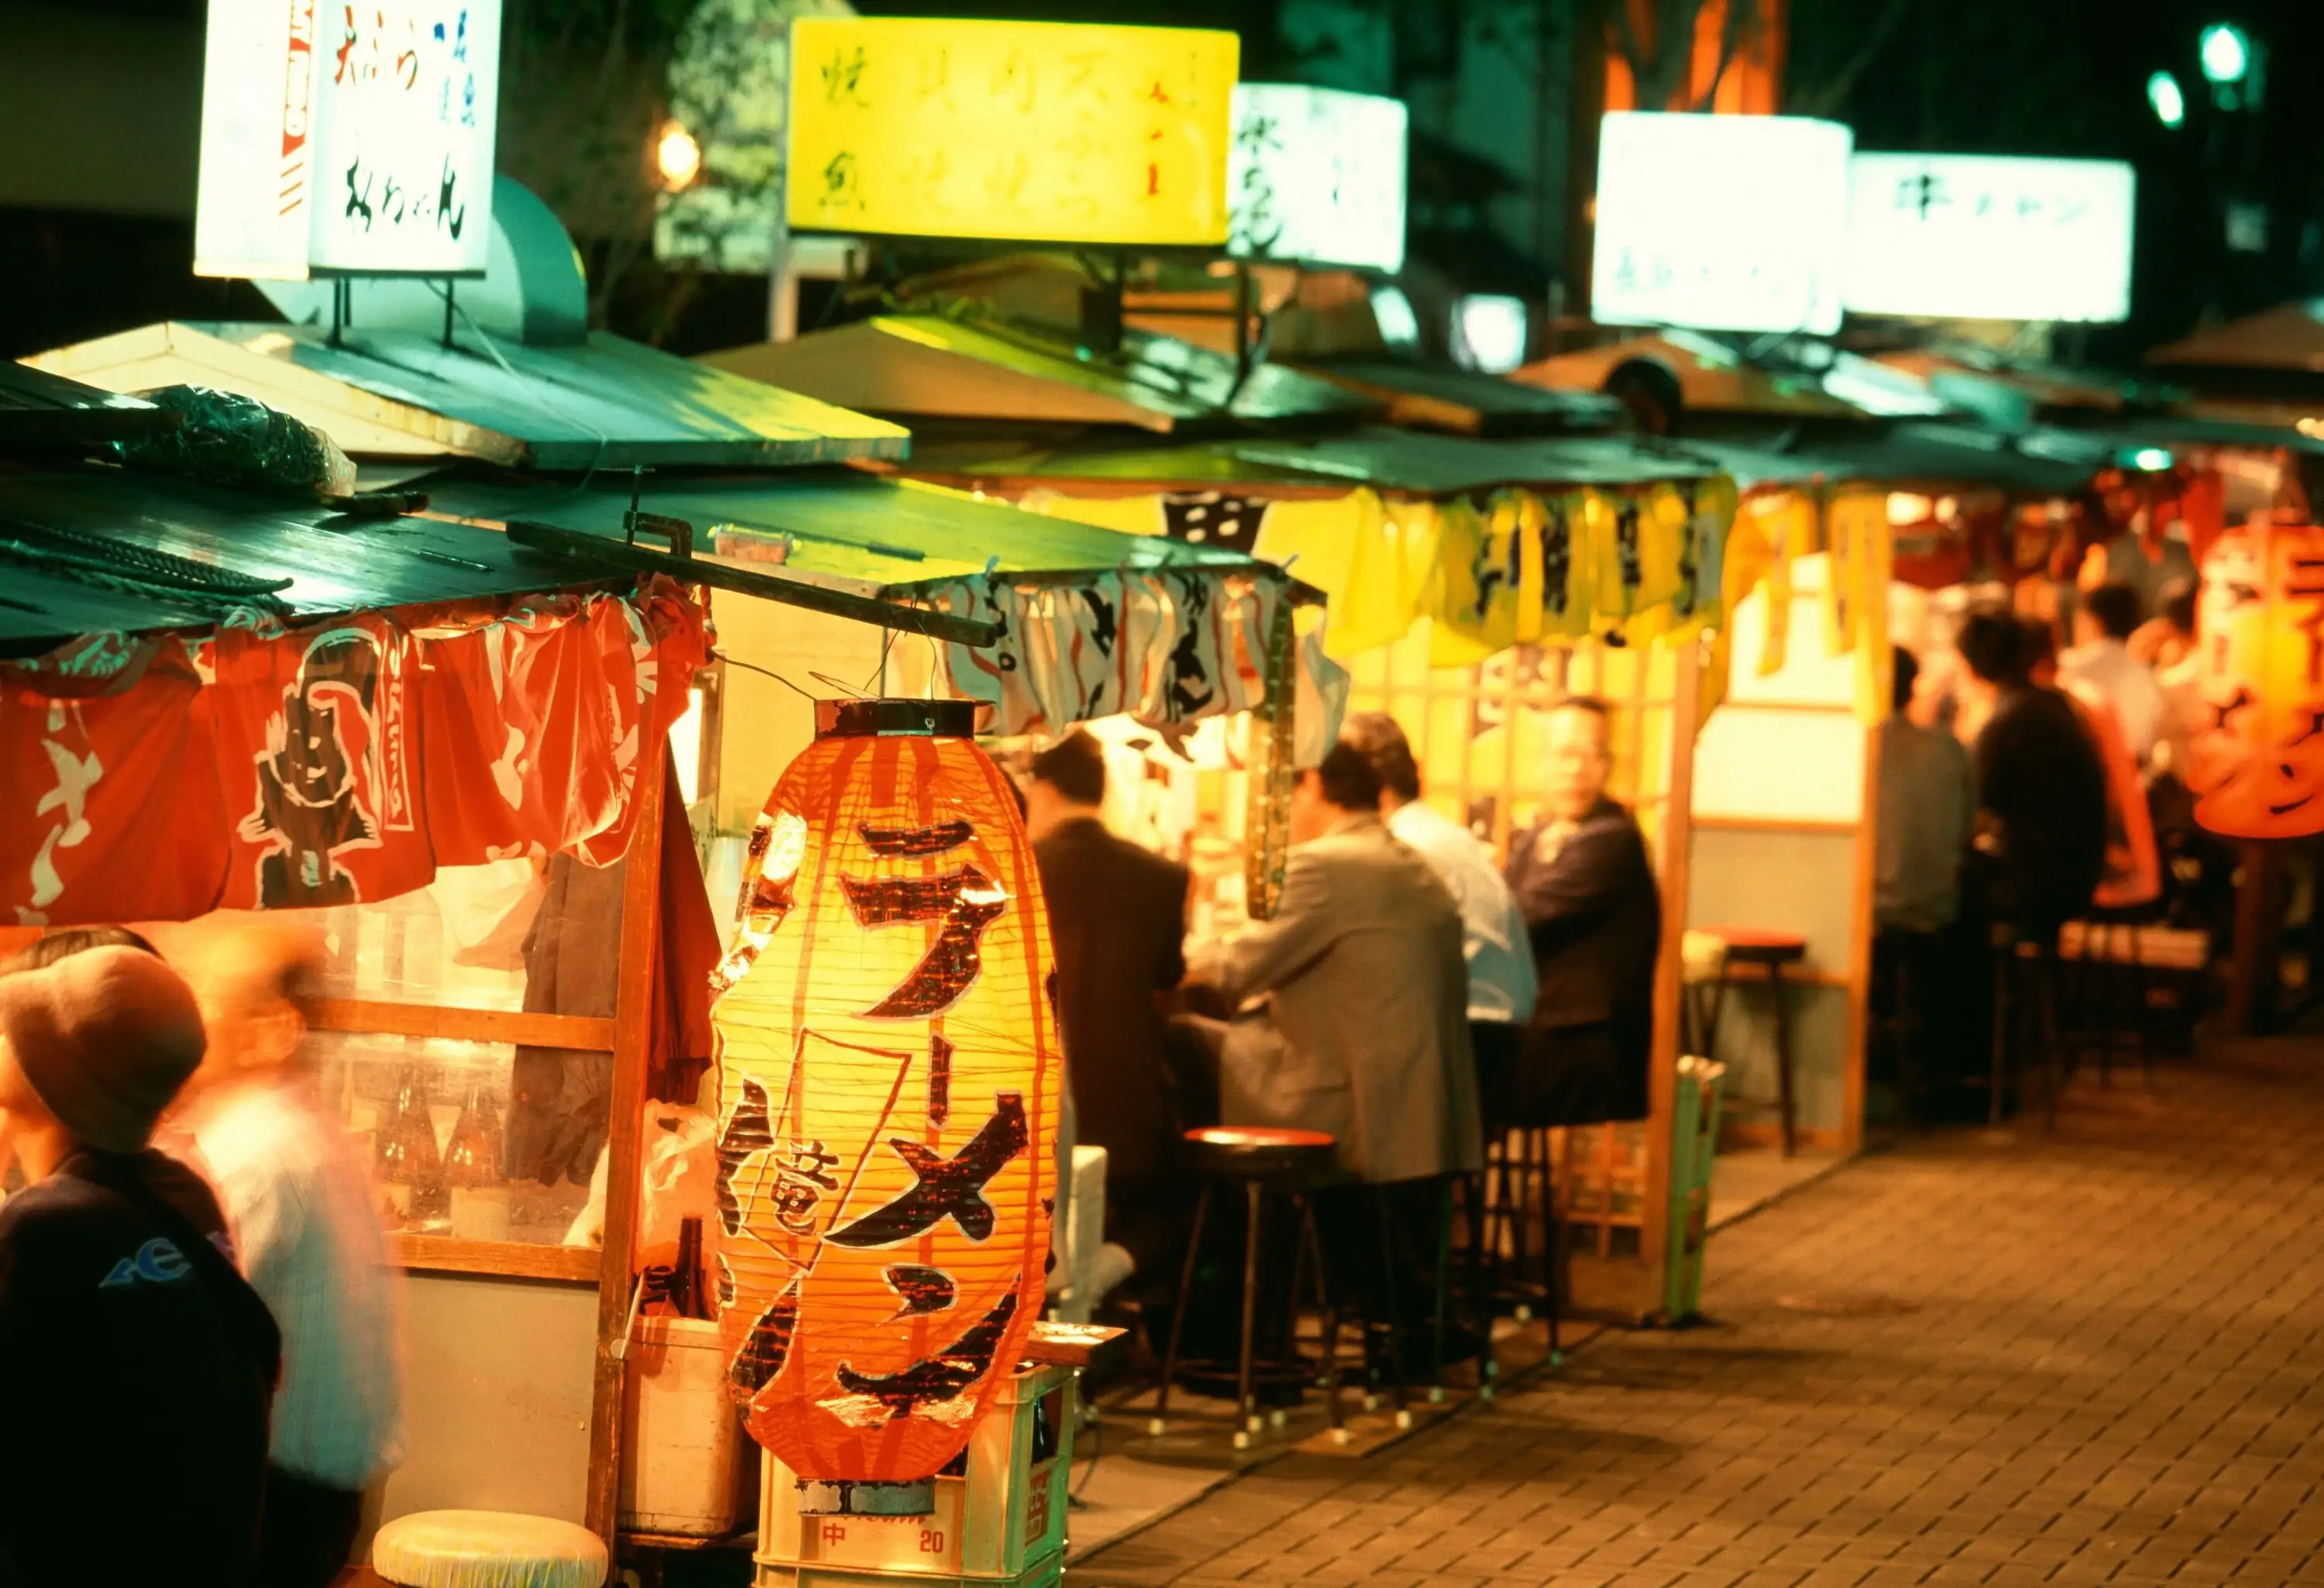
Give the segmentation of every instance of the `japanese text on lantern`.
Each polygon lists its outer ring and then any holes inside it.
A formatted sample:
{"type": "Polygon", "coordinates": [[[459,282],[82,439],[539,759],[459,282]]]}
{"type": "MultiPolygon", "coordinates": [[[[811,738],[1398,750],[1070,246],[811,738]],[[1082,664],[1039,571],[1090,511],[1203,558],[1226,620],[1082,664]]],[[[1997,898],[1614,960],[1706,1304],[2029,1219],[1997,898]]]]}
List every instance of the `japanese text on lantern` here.
{"type": "Polygon", "coordinates": [[[1028,843],[997,770],[963,737],[828,734],[787,771],[754,834],[737,944],[717,977],[720,1090],[718,1297],[732,1390],[755,1437],[798,1473],[828,1479],[892,1481],[927,1477],[956,1454],[1038,1310],[1047,1246],[1058,1053],[1047,997],[1048,943],[1028,843]]]}
{"type": "Polygon", "coordinates": [[[2324,529],[2256,523],[2220,537],[2204,559],[2198,618],[2202,715],[2190,745],[2198,822],[2217,834],[2249,838],[2292,838],[2324,832],[2324,529]]]}
{"type": "Polygon", "coordinates": [[[921,19],[814,17],[793,23],[788,191],[788,222],[798,228],[1109,244],[1207,245],[1227,235],[1226,161],[1239,42],[1232,33],[1185,29],[921,19]]]}

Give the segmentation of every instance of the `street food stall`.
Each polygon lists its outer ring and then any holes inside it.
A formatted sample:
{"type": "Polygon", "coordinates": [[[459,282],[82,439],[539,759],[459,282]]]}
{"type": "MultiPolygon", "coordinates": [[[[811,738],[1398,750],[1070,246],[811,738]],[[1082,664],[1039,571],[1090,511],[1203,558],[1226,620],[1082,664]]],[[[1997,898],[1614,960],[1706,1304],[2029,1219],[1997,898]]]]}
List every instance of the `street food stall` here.
{"type": "MultiPolygon", "coordinates": [[[[1117,359],[1078,356],[1060,329],[894,313],[837,329],[711,356],[715,365],[908,420],[917,428],[911,475],[1050,514],[1185,545],[1230,547],[1282,567],[1330,598],[1301,632],[1302,647],[1348,670],[1348,709],[1386,709],[1403,722],[1422,763],[1428,795],[1499,848],[1526,822],[1538,798],[1536,712],[1569,691],[1606,694],[1618,712],[1617,793],[1636,805],[1657,855],[1674,932],[1683,917],[1689,771],[1699,714],[1717,695],[1703,637],[1715,623],[1733,494],[1716,465],[1700,455],[1594,435],[1480,439],[1355,424],[1378,401],[1263,362],[1240,383],[1228,355],[1131,332],[1117,359]],[[988,357],[1003,367],[990,391],[974,373],[988,357]],[[1182,372],[1170,387],[1149,373],[1182,372]]],[[[1678,1075],[1677,939],[1671,939],[1655,1120],[1641,1139],[1575,1143],[1571,1162],[1601,1213],[1573,1212],[1573,1297],[1583,1308],[1634,1320],[1664,1314],[1669,1155],[1641,1144],[1667,1140],[1678,1075]]],[[[1237,868],[1222,859],[1248,846],[1237,745],[1193,746],[1188,757],[1150,741],[1144,752],[1154,783],[1185,789],[1147,834],[1227,884],[1211,900],[1231,919],[1237,868]]]]}

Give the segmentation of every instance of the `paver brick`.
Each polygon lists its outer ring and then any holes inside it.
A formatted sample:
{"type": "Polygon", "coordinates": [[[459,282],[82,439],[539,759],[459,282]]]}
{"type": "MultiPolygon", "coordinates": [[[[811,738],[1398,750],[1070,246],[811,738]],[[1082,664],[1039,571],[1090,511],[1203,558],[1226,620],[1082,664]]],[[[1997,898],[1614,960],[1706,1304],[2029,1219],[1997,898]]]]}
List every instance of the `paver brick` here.
{"type": "Polygon", "coordinates": [[[1932,1136],[1867,1158],[1713,1239],[1703,1326],[1601,1336],[1556,1373],[1506,1383],[1499,1398],[1365,1461],[1294,1457],[1264,1469],[1072,1568],[1086,1588],[1456,1583],[1464,1588],[1895,1588],[1956,1582],[1996,1588],[2177,1588],[2324,1582],[2324,1263],[2313,1260],[2324,1219],[2324,1181],[2312,1166],[2324,1120],[2312,1044],[2243,1044],[2156,1076],[2152,1098],[2126,1077],[2110,1094],[2070,1090],[2054,1137],[2026,1127],[1998,1145],[1976,1133],[1932,1136]],[[1787,1309],[1784,1297],[1859,1294],[1899,1304],[1868,1316],[1820,1316],[1787,1309]]]}

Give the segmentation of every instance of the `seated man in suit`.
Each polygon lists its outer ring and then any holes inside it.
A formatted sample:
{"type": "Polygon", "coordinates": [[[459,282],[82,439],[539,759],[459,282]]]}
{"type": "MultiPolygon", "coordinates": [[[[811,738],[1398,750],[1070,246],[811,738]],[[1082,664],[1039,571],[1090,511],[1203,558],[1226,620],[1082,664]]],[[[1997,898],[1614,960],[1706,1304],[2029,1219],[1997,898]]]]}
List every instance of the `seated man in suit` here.
{"type": "Polygon", "coordinates": [[[1507,876],[1530,935],[1539,989],[1520,1057],[1508,1076],[1486,1076],[1488,1114],[1495,1129],[1640,1119],[1647,1114],[1654,976],[1661,934],[1660,894],[1642,835],[1629,810],[1604,795],[1611,767],[1609,708],[1592,697],[1572,697],[1546,713],[1545,799],[1538,820],[1512,842],[1507,876]]]}
{"type": "Polygon", "coordinates": [[[1056,1001],[1079,1142],[1108,1150],[1106,1239],[1127,1249],[1140,1273],[1157,1279],[1175,1276],[1193,1200],[1181,1163],[1182,1107],[1174,1094],[1158,1001],[1182,980],[1187,870],[1112,834],[1101,819],[1107,777],[1102,748],[1091,734],[1075,730],[1034,758],[1027,788],[1027,815],[1050,920],[1056,974],[1056,1001]]]}
{"type": "Polygon", "coordinates": [[[1276,913],[1198,956],[1195,977],[1214,985],[1243,1012],[1225,1027],[1206,1021],[1220,1058],[1221,1109],[1224,1123],[1282,1125],[1326,1131],[1337,1139],[1339,1165],[1350,1177],[1377,1185],[1480,1168],[1481,1138],[1467,1019],[1468,990],[1462,919],[1452,897],[1424,859],[1392,836],[1379,817],[1380,783],[1367,755],[1344,742],[1298,779],[1290,810],[1291,851],[1276,913]]]}

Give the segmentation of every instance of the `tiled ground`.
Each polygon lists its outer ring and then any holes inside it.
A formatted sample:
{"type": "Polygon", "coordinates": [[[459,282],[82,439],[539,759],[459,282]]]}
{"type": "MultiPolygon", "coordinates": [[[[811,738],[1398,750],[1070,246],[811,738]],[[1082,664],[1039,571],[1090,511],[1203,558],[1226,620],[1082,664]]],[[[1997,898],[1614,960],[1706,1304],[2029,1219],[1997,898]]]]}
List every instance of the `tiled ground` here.
{"type": "Polygon", "coordinates": [[[1716,1323],[1679,1333],[1609,1334],[1566,1367],[1366,1463],[1287,1457],[1116,1546],[1075,1561],[1071,1580],[1092,1588],[1176,1584],[1619,1584],[1621,1588],[1823,1588],[1914,1583],[2324,1584],[2324,1042],[2250,1044],[2110,1093],[2073,1092],[2054,1139],[1993,1142],[1974,1132],[1919,1141],[1845,1169],[1716,1237],[1706,1299],[1716,1323]]]}

